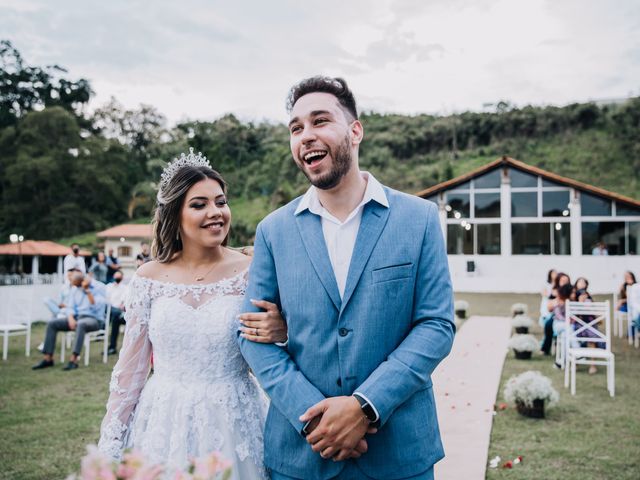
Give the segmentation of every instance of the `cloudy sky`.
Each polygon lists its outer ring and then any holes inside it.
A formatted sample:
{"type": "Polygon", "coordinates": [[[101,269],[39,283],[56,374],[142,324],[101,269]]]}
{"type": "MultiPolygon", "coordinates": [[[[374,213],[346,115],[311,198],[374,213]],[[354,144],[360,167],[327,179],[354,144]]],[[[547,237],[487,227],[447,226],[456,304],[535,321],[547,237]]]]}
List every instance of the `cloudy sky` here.
{"type": "Polygon", "coordinates": [[[69,69],[69,78],[89,78],[96,94],[91,107],[99,106],[113,96],[131,109],[142,103],[154,105],[173,122],[185,119],[213,119],[229,111],[247,120],[285,120],[284,100],[289,87],[301,78],[319,73],[345,77],[353,88],[362,109],[406,113],[447,113],[487,108],[488,103],[507,100],[515,104],[565,104],[570,102],[626,97],[640,94],[640,2],[636,0],[331,0],[312,2],[289,0],[217,1],[211,0],[151,1],[129,0],[0,0],[0,38],[11,40],[29,64],[41,65],[57,63],[69,69]]]}

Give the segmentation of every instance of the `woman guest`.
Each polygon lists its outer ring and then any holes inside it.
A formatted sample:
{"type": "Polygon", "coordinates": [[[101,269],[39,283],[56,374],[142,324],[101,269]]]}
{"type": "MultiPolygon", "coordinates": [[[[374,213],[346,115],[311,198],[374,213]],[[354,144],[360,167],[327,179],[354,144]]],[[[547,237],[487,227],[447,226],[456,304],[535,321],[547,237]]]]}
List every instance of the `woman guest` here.
{"type": "MultiPolygon", "coordinates": [[[[569,275],[559,272],[556,276],[551,293],[547,302],[547,315],[543,318],[544,333],[544,337],[541,350],[545,355],[550,355],[553,339],[554,309],[557,303],[558,293],[561,288],[567,285],[571,288],[569,275]]],[[[570,288],[566,298],[568,298],[571,291],[570,288]]]]}

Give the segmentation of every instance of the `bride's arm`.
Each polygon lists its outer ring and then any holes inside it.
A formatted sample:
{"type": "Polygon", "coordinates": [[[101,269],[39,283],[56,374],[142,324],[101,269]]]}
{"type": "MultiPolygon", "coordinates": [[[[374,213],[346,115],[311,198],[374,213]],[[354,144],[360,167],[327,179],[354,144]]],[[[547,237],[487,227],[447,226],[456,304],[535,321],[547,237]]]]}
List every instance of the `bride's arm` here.
{"type": "Polygon", "coordinates": [[[107,411],[102,423],[99,444],[99,450],[115,459],[119,459],[125,446],[133,414],[141,392],[149,373],[152,348],[148,335],[148,324],[151,304],[150,283],[135,275],[129,287],[129,293],[125,311],[126,327],[123,344],[118,361],[113,370],[110,385],[110,394],[107,404],[107,411]]]}

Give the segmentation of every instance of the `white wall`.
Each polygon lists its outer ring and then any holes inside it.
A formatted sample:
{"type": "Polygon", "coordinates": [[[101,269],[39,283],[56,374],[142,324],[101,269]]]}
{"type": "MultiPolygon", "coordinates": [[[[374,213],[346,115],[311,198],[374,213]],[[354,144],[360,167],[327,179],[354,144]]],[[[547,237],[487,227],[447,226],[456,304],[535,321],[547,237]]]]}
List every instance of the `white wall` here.
{"type": "Polygon", "coordinates": [[[454,291],[459,292],[474,292],[539,293],[546,280],[548,270],[552,268],[567,273],[572,281],[581,276],[587,278],[590,283],[589,291],[593,294],[615,293],[622,283],[624,271],[630,270],[638,276],[640,272],[640,256],[556,256],[536,255],[532,256],[522,255],[509,256],[489,255],[449,255],[448,257],[454,291]],[[468,259],[475,261],[475,271],[472,275],[466,272],[468,259]]]}
{"type": "Polygon", "coordinates": [[[30,285],[0,286],[0,324],[15,323],[23,323],[28,317],[32,321],[48,320],[51,316],[50,312],[44,304],[42,299],[48,296],[57,299],[63,284],[41,284],[39,285],[30,285]]]}

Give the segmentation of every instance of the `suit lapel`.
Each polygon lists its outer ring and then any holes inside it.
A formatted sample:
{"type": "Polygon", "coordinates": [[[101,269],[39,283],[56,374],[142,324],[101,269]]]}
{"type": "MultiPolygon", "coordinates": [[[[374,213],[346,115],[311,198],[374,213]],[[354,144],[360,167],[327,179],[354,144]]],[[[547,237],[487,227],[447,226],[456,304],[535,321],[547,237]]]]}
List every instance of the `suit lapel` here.
{"type": "Polygon", "coordinates": [[[344,308],[350,299],[356,287],[381,233],[385,227],[389,214],[389,209],[381,205],[374,201],[371,201],[364,206],[361,222],[353,252],[346,283],[345,290],[342,301],[342,307],[344,308]]]}
{"type": "Polygon", "coordinates": [[[311,213],[307,210],[295,216],[298,229],[307,253],[316,272],[327,293],[338,311],[340,310],[341,302],[337,285],[329,257],[323,234],[320,217],[311,213]]]}

